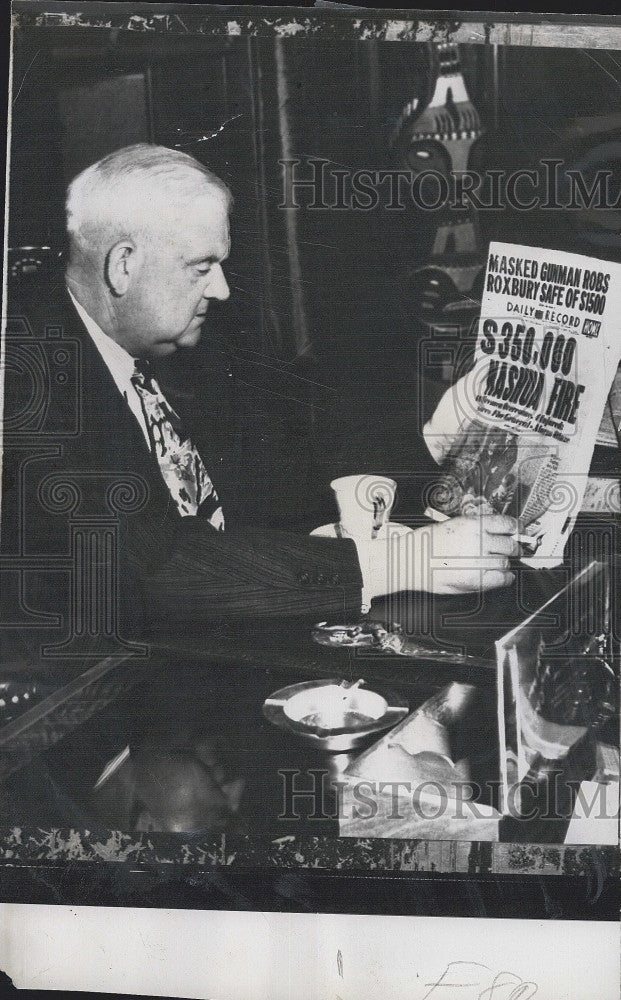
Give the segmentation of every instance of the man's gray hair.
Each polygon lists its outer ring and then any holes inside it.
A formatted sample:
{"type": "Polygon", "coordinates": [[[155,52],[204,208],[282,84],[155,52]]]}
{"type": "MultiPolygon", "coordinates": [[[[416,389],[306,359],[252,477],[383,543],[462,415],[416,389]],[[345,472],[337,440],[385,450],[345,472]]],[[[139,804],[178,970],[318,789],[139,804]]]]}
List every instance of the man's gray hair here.
{"type": "Polygon", "coordinates": [[[149,228],[157,223],[161,205],[167,205],[174,211],[189,207],[205,190],[206,185],[218,191],[230,209],[233,198],[228,187],[221,179],[192,156],[180,151],[157,145],[141,143],[119,149],[85,169],[73,179],[68,188],[66,202],[67,229],[73,249],[89,252],[89,244],[100,235],[121,237],[139,229],[149,228]]]}

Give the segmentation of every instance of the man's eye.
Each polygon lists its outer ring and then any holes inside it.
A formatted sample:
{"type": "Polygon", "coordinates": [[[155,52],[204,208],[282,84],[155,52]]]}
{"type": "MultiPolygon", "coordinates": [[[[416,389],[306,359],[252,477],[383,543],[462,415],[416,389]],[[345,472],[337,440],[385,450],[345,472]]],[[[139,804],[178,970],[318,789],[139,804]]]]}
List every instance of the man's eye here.
{"type": "Polygon", "coordinates": [[[206,275],[210,272],[211,268],[211,265],[205,265],[197,268],[197,273],[200,275],[206,275]]]}

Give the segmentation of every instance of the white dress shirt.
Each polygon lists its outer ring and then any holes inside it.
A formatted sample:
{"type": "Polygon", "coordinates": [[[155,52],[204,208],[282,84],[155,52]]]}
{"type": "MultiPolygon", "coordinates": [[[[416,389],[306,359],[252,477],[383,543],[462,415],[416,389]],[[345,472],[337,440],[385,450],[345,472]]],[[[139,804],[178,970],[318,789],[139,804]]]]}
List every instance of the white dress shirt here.
{"type": "Polygon", "coordinates": [[[72,292],[68,289],[72,301],[81,319],[111,375],[118,389],[138,422],[150,450],[151,444],[147,425],[140,397],[131,380],[135,370],[135,359],[121,346],[104,332],[76,299],[72,292]]]}

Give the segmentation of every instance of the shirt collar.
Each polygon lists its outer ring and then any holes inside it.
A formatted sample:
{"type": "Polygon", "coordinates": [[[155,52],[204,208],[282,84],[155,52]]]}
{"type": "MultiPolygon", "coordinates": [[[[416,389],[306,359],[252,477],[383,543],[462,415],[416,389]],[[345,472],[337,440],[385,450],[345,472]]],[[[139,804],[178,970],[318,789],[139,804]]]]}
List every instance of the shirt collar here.
{"type": "Polygon", "coordinates": [[[116,379],[130,380],[135,370],[135,359],[120,345],[105,333],[86,311],[83,306],[79,303],[70,289],[68,289],[69,295],[83,323],[110,371],[116,379]]]}

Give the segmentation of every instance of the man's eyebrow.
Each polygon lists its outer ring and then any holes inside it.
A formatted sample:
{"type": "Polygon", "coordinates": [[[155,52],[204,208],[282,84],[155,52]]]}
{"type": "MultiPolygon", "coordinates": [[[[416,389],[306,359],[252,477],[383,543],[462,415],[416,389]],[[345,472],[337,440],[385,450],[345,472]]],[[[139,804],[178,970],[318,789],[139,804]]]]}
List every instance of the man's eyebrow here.
{"type": "Polygon", "coordinates": [[[205,263],[214,264],[220,262],[226,258],[220,256],[212,254],[210,255],[202,255],[196,258],[186,261],[186,266],[193,266],[201,263],[205,263]]]}

